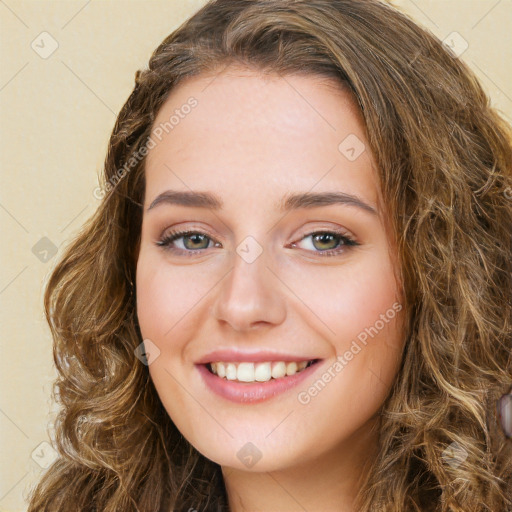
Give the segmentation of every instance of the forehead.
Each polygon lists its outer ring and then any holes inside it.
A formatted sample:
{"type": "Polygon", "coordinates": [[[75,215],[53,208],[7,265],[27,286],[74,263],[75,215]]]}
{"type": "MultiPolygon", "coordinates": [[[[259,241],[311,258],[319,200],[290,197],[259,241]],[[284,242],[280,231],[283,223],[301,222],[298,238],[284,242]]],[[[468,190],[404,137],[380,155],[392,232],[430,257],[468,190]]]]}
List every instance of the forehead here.
{"type": "Polygon", "coordinates": [[[351,94],[334,81],[312,75],[266,75],[258,71],[232,67],[216,75],[201,75],[187,79],[172,90],[154,122],[152,137],[156,144],[149,152],[146,162],[146,203],[167,188],[186,190],[211,190],[222,196],[237,192],[253,202],[257,196],[275,202],[284,194],[293,191],[323,191],[335,189],[362,196],[370,203],[377,204],[377,190],[373,158],[366,140],[363,118],[351,94]],[[357,152],[365,148],[357,159],[347,158],[347,146],[354,146],[357,152]]]}

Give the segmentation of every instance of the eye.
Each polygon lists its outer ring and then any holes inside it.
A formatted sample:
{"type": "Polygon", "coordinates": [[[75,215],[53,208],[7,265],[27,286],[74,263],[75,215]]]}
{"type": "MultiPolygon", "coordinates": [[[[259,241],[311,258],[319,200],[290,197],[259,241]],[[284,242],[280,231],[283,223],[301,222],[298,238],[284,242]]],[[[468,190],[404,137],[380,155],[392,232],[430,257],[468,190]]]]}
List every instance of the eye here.
{"type": "MultiPolygon", "coordinates": [[[[351,248],[360,245],[356,240],[346,234],[336,231],[326,231],[316,231],[305,235],[300,241],[301,242],[311,237],[311,241],[307,244],[311,249],[307,249],[317,253],[320,257],[330,256],[335,256],[345,252],[351,248]]],[[[298,243],[294,243],[290,245],[295,248],[298,243]]]]}
{"type": "MultiPolygon", "coordinates": [[[[205,250],[213,246],[220,247],[220,243],[216,242],[206,233],[200,231],[188,230],[172,231],[162,237],[156,244],[165,250],[187,256],[192,256],[205,250]]],[[[322,230],[324,231],[314,231],[302,237],[299,243],[309,238],[312,237],[308,244],[311,249],[305,248],[310,251],[318,253],[319,256],[334,256],[346,252],[349,248],[360,245],[358,242],[346,234],[336,231],[322,230]]],[[[297,247],[298,243],[292,243],[290,247],[297,247]]]]}
{"type": "Polygon", "coordinates": [[[209,248],[209,243],[214,240],[207,234],[200,231],[186,230],[180,231],[172,231],[162,237],[155,245],[162,247],[166,250],[190,256],[205,249],[209,248]],[[181,245],[181,247],[174,247],[175,242],[177,242],[180,241],[177,245],[181,245]]]}

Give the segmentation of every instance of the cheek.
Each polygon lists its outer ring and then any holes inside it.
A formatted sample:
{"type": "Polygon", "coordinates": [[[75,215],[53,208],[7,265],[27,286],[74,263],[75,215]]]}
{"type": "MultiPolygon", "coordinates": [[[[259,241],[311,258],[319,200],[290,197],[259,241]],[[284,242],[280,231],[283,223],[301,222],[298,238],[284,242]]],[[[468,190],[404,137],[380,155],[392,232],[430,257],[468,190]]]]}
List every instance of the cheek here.
{"type": "Polygon", "coordinates": [[[325,268],[312,273],[303,273],[300,280],[295,281],[297,294],[307,298],[308,316],[307,323],[329,342],[334,362],[328,366],[316,389],[306,390],[302,404],[311,402],[314,412],[333,404],[343,405],[342,410],[358,411],[363,418],[376,411],[386,396],[399,368],[404,341],[402,327],[403,307],[391,263],[383,254],[377,253],[374,258],[359,259],[328,274],[325,268]]]}
{"type": "Polygon", "coordinates": [[[137,288],[137,315],[142,337],[145,341],[150,340],[158,347],[158,357],[150,364],[148,369],[160,399],[170,416],[182,430],[190,434],[194,431],[195,427],[190,415],[179,413],[190,408],[190,397],[183,390],[179,383],[185,381],[187,369],[183,365],[183,353],[187,342],[193,335],[191,318],[197,311],[194,307],[206,291],[199,289],[193,275],[193,266],[173,267],[150,251],[142,249],[138,259],[136,272],[137,288]]]}
{"type": "Polygon", "coordinates": [[[393,319],[402,308],[399,292],[391,263],[384,255],[384,251],[371,254],[367,253],[360,257],[355,257],[339,267],[312,267],[306,272],[294,269],[282,279],[292,284],[297,296],[302,299],[307,308],[303,308],[303,317],[311,327],[316,325],[319,332],[333,346],[337,353],[347,350],[351,340],[358,338],[364,339],[366,333],[368,339],[383,339],[386,344],[397,346],[398,330],[393,319]]]}
{"type": "Polygon", "coordinates": [[[175,340],[178,329],[181,338],[189,316],[198,309],[198,305],[215,283],[215,282],[206,270],[199,278],[193,265],[174,266],[167,264],[163,258],[159,258],[149,253],[141,252],[137,266],[137,313],[142,335],[146,338],[163,340],[172,336],[175,340]],[[180,328],[173,331],[176,326],[180,328]]]}

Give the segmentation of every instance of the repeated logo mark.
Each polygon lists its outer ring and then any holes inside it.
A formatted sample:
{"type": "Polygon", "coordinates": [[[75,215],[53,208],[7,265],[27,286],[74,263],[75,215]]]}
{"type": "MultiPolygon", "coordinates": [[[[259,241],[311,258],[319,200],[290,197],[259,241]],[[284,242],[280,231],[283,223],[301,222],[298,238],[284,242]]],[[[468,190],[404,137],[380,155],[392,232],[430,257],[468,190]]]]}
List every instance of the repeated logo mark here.
{"type": "Polygon", "coordinates": [[[43,441],[33,450],[31,454],[31,458],[43,469],[47,469],[58,457],[57,451],[47,442],[43,441]]]}
{"type": "Polygon", "coordinates": [[[364,152],[366,148],[364,143],[354,134],[350,134],[339,144],[338,149],[342,155],[350,161],[355,161],[364,152]]]}
{"type": "Polygon", "coordinates": [[[469,47],[469,43],[463,37],[459,32],[453,31],[442,41],[444,46],[457,58],[461,56],[469,47]]]}
{"type": "Polygon", "coordinates": [[[458,442],[453,442],[443,451],[442,456],[443,461],[447,464],[453,469],[457,469],[468,457],[468,453],[458,442]]]}
{"type": "Polygon", "coordinates": [[[32,253],[43,263],[47,262],[57,253],[58,249],[52,241],[46,237],[42,237],[32,248],[32,253]]]}
{"type": "Polygon", "coordinates": [[[247,236],[237,247],[236,251],[238,255],[248,263],[252,263],[262,254],[263,250],[261,246],[256,240],[253,236],[247,236]]]}
{"type": "Polygon", "coordinates": [[[262,453],[252,442],[247,442],[237,453],[238,459],[248,468],[253,467],[262,457],[262,453]]]}
{"type": "Polygon", "coordinates": [[[145,339],[142,343],[138,345],[134,351],[135,356],[145,365],[148,366],[152,364],[160,355],[160,350],[156,344],[149,339],[145,339]]]}
{"type": "Polygon", "coordinates": [[[31,44],[31,48],[43,59],[47,59],[58,49],[59,45],[58,43],[52,35],[45,31],[43,31],[33,40],[31,44]]]}

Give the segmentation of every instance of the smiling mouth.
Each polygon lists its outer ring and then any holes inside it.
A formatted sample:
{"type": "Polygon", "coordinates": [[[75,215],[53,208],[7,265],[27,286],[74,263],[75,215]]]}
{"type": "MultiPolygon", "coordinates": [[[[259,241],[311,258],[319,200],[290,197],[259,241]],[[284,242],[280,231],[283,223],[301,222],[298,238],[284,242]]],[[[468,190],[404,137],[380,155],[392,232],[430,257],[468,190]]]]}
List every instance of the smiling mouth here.
{"type": "Polygon", "coordinates": [[[210,362],[205,365],[210,372],[220,378],[231,381],[243,383],[266,382],[273,380],[281,379],[298,374],[307,368],[317,363],[321,359],[315,359],[307,361],[291,361],[293,362],[277,361],[259,362],[255,363],[251,362],[210,362]]]}

